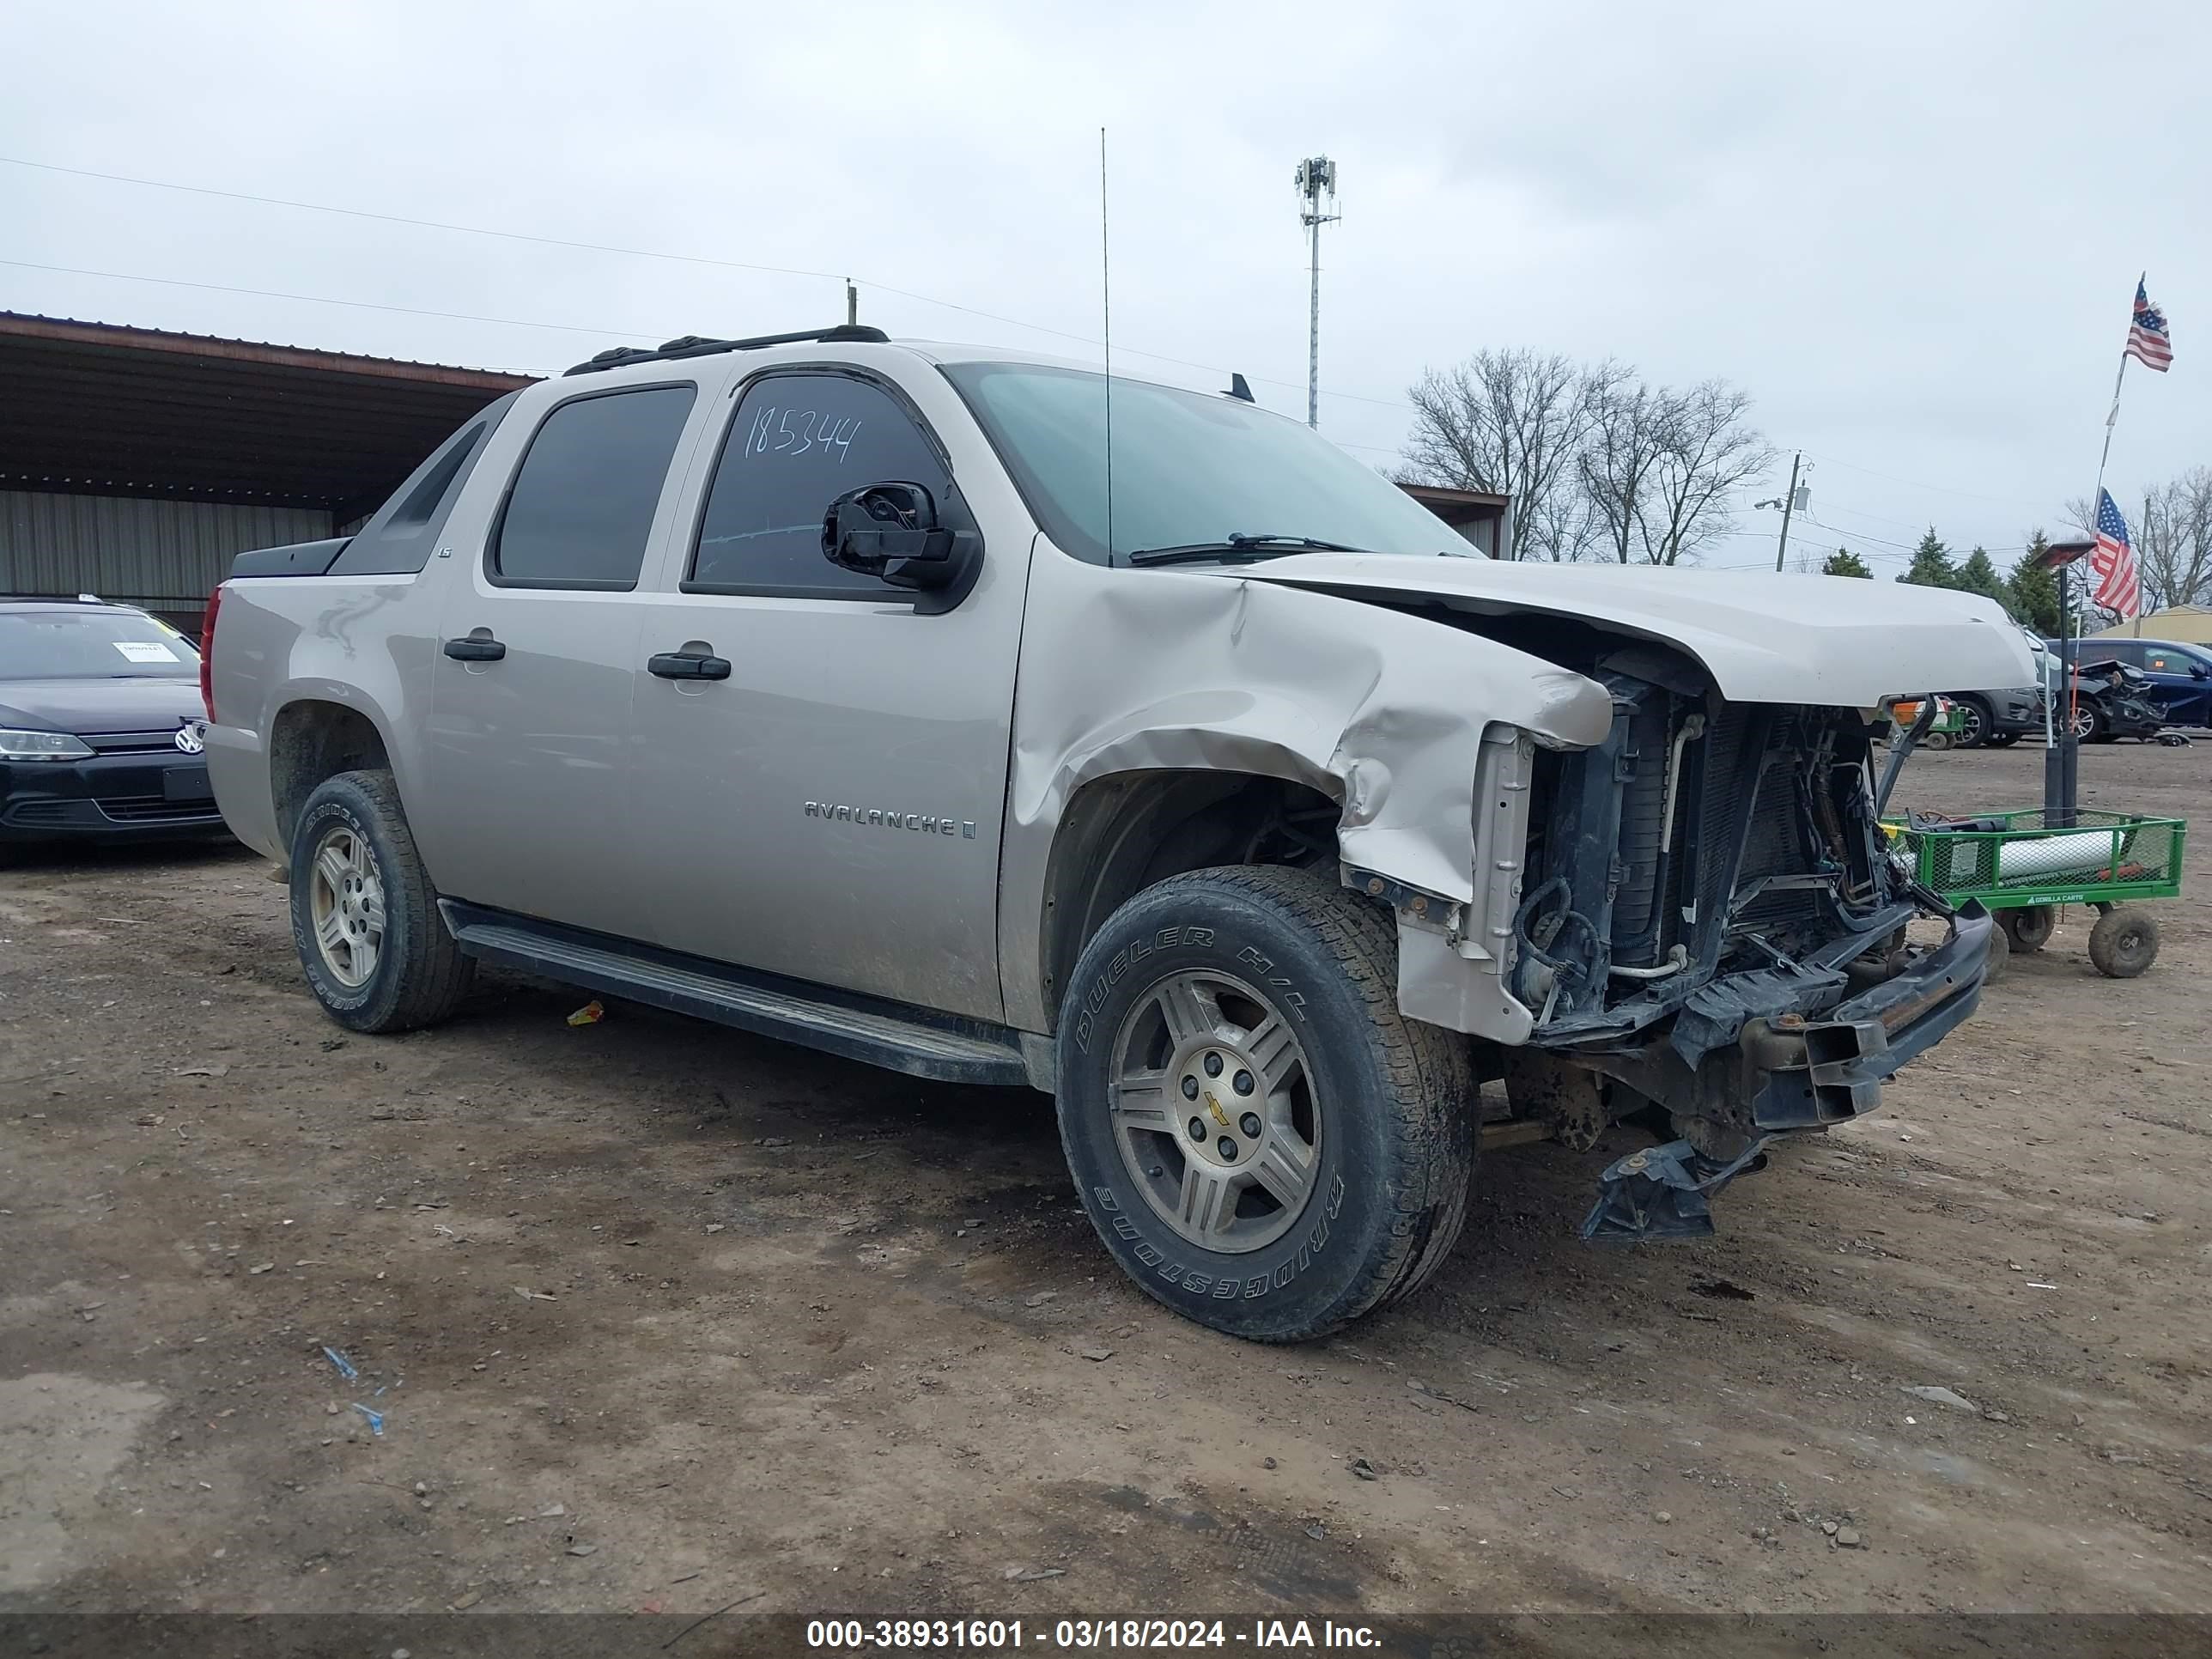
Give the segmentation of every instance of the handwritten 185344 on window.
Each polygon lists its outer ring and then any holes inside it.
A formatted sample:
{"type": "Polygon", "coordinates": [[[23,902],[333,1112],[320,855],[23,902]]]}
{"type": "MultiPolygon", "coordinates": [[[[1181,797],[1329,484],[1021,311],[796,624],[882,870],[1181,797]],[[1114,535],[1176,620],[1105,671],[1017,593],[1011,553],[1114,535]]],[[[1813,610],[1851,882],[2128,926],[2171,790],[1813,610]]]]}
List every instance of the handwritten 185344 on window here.
{"type": "Polygon", "coordinates": [[[835,453],[835,460],[842,465],[863,422],[859,417],[841,417],[822,412],[770,405],[763,407],[755,416],[746,440],[745,453],[750,455],[777,454],[796,459],[817,449],[835,453]]]}

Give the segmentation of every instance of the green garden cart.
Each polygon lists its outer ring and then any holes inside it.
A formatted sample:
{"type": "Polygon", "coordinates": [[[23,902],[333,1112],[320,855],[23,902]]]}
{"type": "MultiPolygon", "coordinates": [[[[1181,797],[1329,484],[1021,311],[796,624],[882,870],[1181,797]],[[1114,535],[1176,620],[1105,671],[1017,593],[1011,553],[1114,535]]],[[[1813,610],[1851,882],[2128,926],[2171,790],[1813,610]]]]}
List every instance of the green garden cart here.
{"type": "Polygon", "coordinates": [[[2186,822],[2080,808],[2069,824],[2048,825],[2045,811],[2034,808],[1958,819],[1912,814],[1882,821],[1892,839],[1911,858],[1918,883],[1954,903],[1974,899],[1993,912],[1999,923],[1987,976],[1997,978],[2012,951],[2039,951],[2051,935],[2060,905],[2084,903],[2100,913],[2088,942],[2088,956],[2098,971],[2114,978],[2134,978],[2156,961],[2160,941],[2157,923],[2140,902],[2179,896],[2186,822]]]}

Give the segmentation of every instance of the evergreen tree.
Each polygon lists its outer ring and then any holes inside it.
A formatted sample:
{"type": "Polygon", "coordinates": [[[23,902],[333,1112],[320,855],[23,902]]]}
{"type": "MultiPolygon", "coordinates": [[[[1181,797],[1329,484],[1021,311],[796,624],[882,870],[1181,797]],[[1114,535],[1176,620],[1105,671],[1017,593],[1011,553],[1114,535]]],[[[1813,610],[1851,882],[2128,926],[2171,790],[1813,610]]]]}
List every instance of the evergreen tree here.
{"type": "Polygon", "coordinates": [[[2050,637],[2057,635],[2060,619],[2060,595],[2055,573],[2039,567],[2037,561],[2047,553],[2049,544],[2040,527],[2034,532],[2029,546],[2013,567],[2008,583],[2008,607],[2017,620],[2040,635],[2050,637]]]}
{"type": "Polygon", "coordinates": [[[1821,568],[1824,574],[1871,579],[1873,574],[1870,568],[1855,555],[1846,549],[1838,548],[1828,556],[1821,568]]]}
{"type": "Polygon", "coordinates": [[[1961,590],[1987,597],[2002,605],[2008,602],[2008,596],[2005,580],[1997,572],[1989,555],[1983,548],[1977,546],[1958,568],[1954,584],[1961,590]]]}
{"type": "Polygon", "coordinates": [[[1958,574],[1947,546],[1938,537],[1931,526],[1915,550],[1909,568],[1897,578],[1899,581],[1910,584],[1950,588],[1958,586],[1958,574]]]}

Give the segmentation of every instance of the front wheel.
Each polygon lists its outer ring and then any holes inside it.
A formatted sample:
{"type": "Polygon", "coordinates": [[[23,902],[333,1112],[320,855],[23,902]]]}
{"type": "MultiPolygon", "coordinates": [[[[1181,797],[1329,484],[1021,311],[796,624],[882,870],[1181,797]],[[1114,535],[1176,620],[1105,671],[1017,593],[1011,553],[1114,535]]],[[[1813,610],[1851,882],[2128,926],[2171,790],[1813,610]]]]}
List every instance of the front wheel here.
{"type": "Polygon", "coordinates": [[[1994,984],[2003,977],[2008,967],[2011,955],[2011,939],[2008,930],[2002,926],[1992,928],[1990,933],[1984,979],[1984,985],[1994,984]]]}
{"type": "Polygon", "coordinates": [[[2087,951],[2094,966],[2106,976],[2124,979],[2139,976],[2154,963],[2160,945],[2158,925],[2148,914],[2135,907],[2121,905],[2106,909],[2092,929],[2087,951]]]}
{"type": "Polygon", "coordinates": [[[1059,1118],[1064,1147],[1083,1202],[1107,1249],[1146,1291],[1186,1317],[1227,1334],[1266,1342],[1318,1337],[1413,1291],[1447,1255],[1463,1224],[1476,1146],[1465,1040],[1402,1016],[1396,1011],[1395,927],[1388,913],[1317,872],[1245,866],[1194,872],[1150,887],[1118,909],[1085,947],[1070,987],[1058,1039],[1059,1118]]]}
{"type": "Polygon", "coordinates": [[[436,908],[435,896],[409,830],[392,776],[382,769],[338,774],[322,783],[303,805],[293,833],[289,884],[291,920],[295,943],[310,988],[328,1014],[341,1025],[366,1033],[401,1032],[446,1018],[467,988],[474,963],[461,954],[436,908]]]}

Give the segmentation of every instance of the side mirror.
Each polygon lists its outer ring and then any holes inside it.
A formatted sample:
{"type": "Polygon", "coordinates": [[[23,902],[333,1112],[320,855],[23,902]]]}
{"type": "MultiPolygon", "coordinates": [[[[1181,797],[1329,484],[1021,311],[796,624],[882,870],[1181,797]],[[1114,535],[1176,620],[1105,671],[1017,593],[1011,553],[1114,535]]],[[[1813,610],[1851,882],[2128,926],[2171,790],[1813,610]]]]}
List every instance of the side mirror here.
{"type": "Polygon", "coordinates": [[[823,520],[822,548],[825,558],[842,568],[878,578],[892,586],[921,591],[925,596],[916,609],[927,612],[951,609],[972,586],[980,550],[975,536],[941,525],[932,492],[919,483],[894,481],[874,483],[842,495],[830,504],[823,520]]]}
{"type": "Polygon", "coordinates": [[[2201,662],[2196,662],[2191,664],[2190,672],[2192,678],[2203,679],[2212,677],[2212,671],[2201,662]]]}

